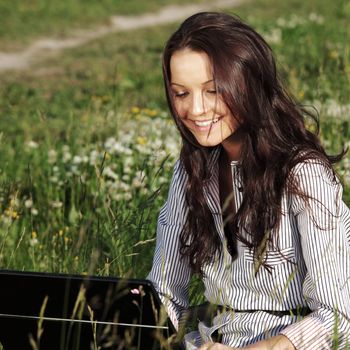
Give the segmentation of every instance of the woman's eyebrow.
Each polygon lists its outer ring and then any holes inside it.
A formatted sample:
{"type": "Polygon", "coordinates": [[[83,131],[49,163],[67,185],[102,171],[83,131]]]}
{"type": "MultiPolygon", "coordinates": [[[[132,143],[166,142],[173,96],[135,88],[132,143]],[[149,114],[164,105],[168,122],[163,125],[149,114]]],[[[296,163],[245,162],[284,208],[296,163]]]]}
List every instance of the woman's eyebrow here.
{"type": "Polygon", "coordinates": [[[207,81],[201,84],[204,85],[214,81],[214,79],[211,79],[207,81]]]}
{"type": "Polygon", "coordinates": [[[171,85],[176,85],[182,87],[184,87],[184,85],[172,82],[171,81],[171,85]]]}
{"type": "MultiPolygon", "coordinates": [[[[173,82],[169,83],[172,85],[176,85],[182,87],[186,87],[184,85],[177,83],[173,82]]],[[[209,80],[201,84],[202,85],[204,85],[214,81],[214,79],[210,79],[212,80],[209,80]]]]}

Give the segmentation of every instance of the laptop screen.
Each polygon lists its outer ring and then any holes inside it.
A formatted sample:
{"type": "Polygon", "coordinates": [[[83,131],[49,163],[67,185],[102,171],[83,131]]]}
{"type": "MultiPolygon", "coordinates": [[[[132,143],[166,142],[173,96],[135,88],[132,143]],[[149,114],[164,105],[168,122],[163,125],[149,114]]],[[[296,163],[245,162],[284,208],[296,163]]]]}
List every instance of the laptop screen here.
{"type": "Polygon", "coordinates": [[[147,280],[125,279],[119,278],[8,271],[0,271],[0,340],[5,350],[48,349],[53,350],[88,349],[170,349],[169,340],[175,333],[174,328],[166,314],[157,294],[151,282],[147,280]]]}

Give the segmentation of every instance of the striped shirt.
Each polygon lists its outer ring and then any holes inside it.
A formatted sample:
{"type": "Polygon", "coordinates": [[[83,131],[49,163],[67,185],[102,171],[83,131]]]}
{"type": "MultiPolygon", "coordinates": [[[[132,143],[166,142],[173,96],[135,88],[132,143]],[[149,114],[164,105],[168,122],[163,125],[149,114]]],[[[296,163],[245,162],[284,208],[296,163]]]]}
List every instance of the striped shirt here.
{"type": "MultiPolygon", "coordinates": [[[[278,334],[286,335],[297,350],[310,349],[317,350],[334,348],[343,349],[350,348],[350,210],[342,200],[342,185],[338,182],[334,184],[332,172],[317,161],[311,160],[298,164],[292,171],[302,191],[311,198],[307,203],[298,196],[286,195],[282,198],[282,218],[278,230],[274,236],[274,246],[280,247],[280,251],[268,250],[265,258],[267,264],[273,268],[269,271],[262,267],[255,276],[253,253],[238,240],[237,245],[238,256],[233,259],[227,249],[219,193],[219,180],[218,158],[221,147],[217,147],[212,153],[213,171],[211,178],[203,190],[223,246],[222,252],[211,262],[203,267],[204,275],[205,297],[209,302],[227,306],[240,312],[226,311],[215,317],[211,324],[199,322],[197,331],[186,336],[188,349],[195,349],[201,344],[212,340],[213,333],[217,331],[222,335],[221,342],[232,347],[242,347],[278,334]],[[312,312],[305,317],[290,315],[278,315],[266,311],[282,311],[296,309],[300,307],[308,307],[312,312]],[[244,312],[244,310],[259,310],[254,312],[244,312]]],[[[179,160],[175,166],[167,200],[159,214],[157,230],[157,240],[152,269],[148,277],[154,284],[176,327],[181,316],[188,307],[188,290],[191,272],[187,259],[182,259],[179,252],[179,235],[185,223],[188,212],[185,197],[187,173],[179,160]]],[[[238,209],[242,201],[240,186],[239,164],[232,161],[231,166],[235,205],[238,209]]]]}

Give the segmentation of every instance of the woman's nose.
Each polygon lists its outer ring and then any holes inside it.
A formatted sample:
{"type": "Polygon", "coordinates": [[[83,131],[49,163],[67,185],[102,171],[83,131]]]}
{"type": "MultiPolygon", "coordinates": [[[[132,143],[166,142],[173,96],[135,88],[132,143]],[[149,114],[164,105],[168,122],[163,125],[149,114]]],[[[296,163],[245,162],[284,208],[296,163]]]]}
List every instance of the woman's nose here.
{"type": "Polygon", "coordinates": [[[204,99],[202,94],[198,93],[199,94],[193,94],[190,108],[190,112],[192,116],[199,116],[203,115],[207,112],[206,109],[206,103],[204,99]]]}

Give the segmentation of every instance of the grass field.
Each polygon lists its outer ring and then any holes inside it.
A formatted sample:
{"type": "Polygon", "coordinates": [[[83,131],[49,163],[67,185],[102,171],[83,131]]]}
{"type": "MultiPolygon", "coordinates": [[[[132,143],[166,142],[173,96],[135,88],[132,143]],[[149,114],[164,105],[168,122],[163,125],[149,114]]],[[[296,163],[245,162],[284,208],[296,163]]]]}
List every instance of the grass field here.
{"type": "MultiPolygon", "coordinates": [[[[161,77],[160,57],[164,42],[178,24],[113,34],[82,47],[65,51],[59,56],[42,60],[26,71],[2,73],[0,77],[0,215],[0,266],[11,269],[144,277],[150,269],[154,246],[157,214],[166,197],[172,166],[178,154],[180,140],[167,112],[161,77]]],[[[237,13],[265,36],[275,51],[283,80],[302,104],[316,106],[320,114],[322,140],[330,152],[336,152],[350,141],[350,34],[349,29],[350,7],[347,1],[300,1],[256,0],[227,12],[237,13]]],[[[130,8],[123,8],[111,1],[85,3],[87,11],[83,13],[77,7],[65,9],[59,4],[49,17],[50,28],[43,30],[45,23],[39,24],[42,13],[51,13],[43,1],[36,1],[37,11],[28,8],[20,2],[2,3],[0,11],[7,11],[9,17],[0,27],[0,47],[17,47],[42,34],[67,35],[60,11],[67,11],[72,14],[63,20],[82,24],[103,22],[112,11],[148,11],[165,2],[143,2],[130,0],[130,8]],[[30,19],[27,26],[20,21],[21,16],[30,19]]],[[[344,199],[350,205],[350,163],[348,155],[337,168],[344,185],[344,199]]]]}
{"type": "MultiPolygon", "coordinates": [[[[29,43],[35,38],[44,36],[65,37],[69,35],[74,29],[89,28],[93,28],[97,25],[109,25],[109,20],[111,15],[133,15],[156,11],[160,8],[165,6],[174,4],[179,5],[189,3],[189,0],[150,0],[146,1],[134,0],[123,1],[107,0],[90,0],[86,1],[82,0],[55,1],[37,0],[22,1],[18,0],[4,0],[0,2],[1,23],[0,28],[0,51],[6,49],[18,49],[29,43]]],[[[203,2],[206,0],[192,0],[191,3],[198,3],[203,2]]]]}

